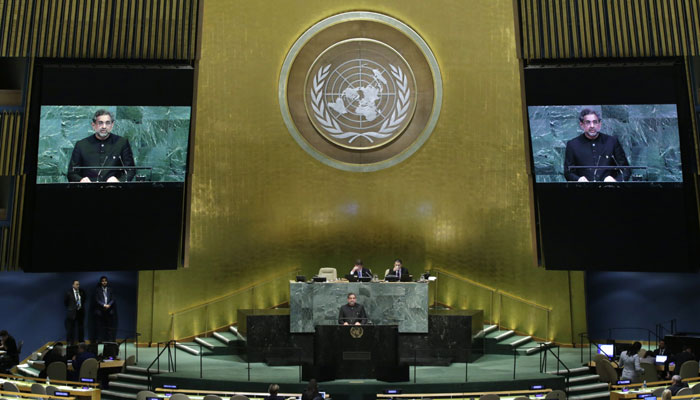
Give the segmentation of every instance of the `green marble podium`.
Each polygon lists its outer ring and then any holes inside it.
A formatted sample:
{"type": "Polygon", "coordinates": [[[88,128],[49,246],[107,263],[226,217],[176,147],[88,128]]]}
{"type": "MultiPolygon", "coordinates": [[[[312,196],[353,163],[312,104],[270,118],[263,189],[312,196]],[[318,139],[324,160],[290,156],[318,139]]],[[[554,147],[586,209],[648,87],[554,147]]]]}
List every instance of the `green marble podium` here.
{"type": "Polygon", "coordinates": [[[377,325],[398,325],[399,333],[428,333],[428,283],[400,282],[334,282],[314,283],[290,282],[290,333],[314,333],[316,325],[329,325],[338,324],[339,307],[347,303],[347,294],[351,292],[356,294],[358,303],[363,304],[372,324],[377,325]]]}

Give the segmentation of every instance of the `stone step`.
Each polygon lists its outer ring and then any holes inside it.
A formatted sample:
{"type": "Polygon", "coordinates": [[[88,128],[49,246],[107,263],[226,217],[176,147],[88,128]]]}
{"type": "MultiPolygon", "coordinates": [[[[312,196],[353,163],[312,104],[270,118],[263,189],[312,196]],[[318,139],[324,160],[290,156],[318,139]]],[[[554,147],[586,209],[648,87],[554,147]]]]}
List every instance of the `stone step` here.
{"type": "Polygon", "coordinates": [[[118,388],[119,389],[126,389],[126,391],[135,391],[137,392],[143,390],[148,390],[148,385],[144,384],[139,384],[126,382],[114,381],[115,382],[110,382],[110,389],[118,388]]]}
{"type": "MultiPolygon", "coordinates": [[[[126,371],[141,374],[148,374],[147,367],[137,366],[126,366],[126,371]]],[[[163,369],[157,370],[155,363],[154,366],[150,369],[150,373],[152,374],[167,373],[168,371],[167,369],[163,369]]],[[[164,360],[163,360],[162,359],[163,363],[168,362],[164,360]]]]}
{"type": "Polygon", "coordinates": [[[531,336],[511,336],[511,337],[499,343],[500,344],[509,344],[512,348],[516,348],[526,344],[533,341],[531,336]]]}
{"type": "Polygon", "coordinates": [[[494,341],[498,342],[502,341],[514,335],[516,333],[515,332],[511,330],[503,331],[499,331],[494,331],[486,335],[486,338],[496,340],[494,341]]]}
{"type": "Polygon", "coordinates": [[[148,380],[148,376],[146,375],[136,374],[120,373],[117,373],[109,375],[109,379],[112,380],[130,380],[134,381],[147,382],[148,380]]]}
{"type": "Polygon", "coordinates": [[[214,349],[215,345],[203,339],[205,339],[206,338],[195,337],[194,339],[194,343],[195,342],[202,345],[205,349],[212,350],[214,349]]]}
{"type": "Polygon", "coordinates": [[[245,338],[243,336],[234,325],[231,325],[228,330],[241,340],[245,340],[245,338]]]}
{"type": "Polygon", "coordinates": [[[482,326],[484,328],[472,337],[475,339],[484,337],[488,334],[498,329],[498,325],[491,325],[486,324],[482,326]]]}
{"type": "Polygon", "coordinates": [[[568,393],[577,393],[584,392],[599,391],[609,389],[608,383],[600,382],[598,383],[592,383],[580,385],[570,386],[566,389],[568,393]]]}
{"type": "Polygon", "coordinates": [[[213,337],[223,344],[228,346],[228,345],[234,341],[234,337],[236,338],[238,337],[231,332],[213,332],[213,337]]]}
{"type": "Polygon", "coordinates": [[[531,355],[543,351],[549,346],[550,346],[554,343],[550,341],[549,342],[545,342],[543,343],[539,342],[535,342],[536,344],[530,347],[528,346],[522,346],[527,349],[526,350],[526,355],[531,355]]]}
{"type": "Polygon", "coordinates": [[[568,396],[568,400],[596,400],[600,399],[600,400],[604,399],[609,400],[610,398],[610,392],[608,391],[600,391],[602,392],[587,393],[587,394],[572,396],[568,396]]]}
{"type": "Polygon", "coordinates": [[[101,399],[137,399],[137,393],[130,393],[124,392],[108,389],[102,389],[101,392],[101,399]]]}
{"type": "Polygon", "coordinates": [[[584,373],[589,373],[589,367],[585,366],[581,366],[583,367],[578,367],[570,368],[568,372],[566,369],[548,371],[545,373],[549,374],[560,375],[565,375],[570,372],[570,376],[576,375],[584,373]]]}
{"type": "Polygon", "coordinates": [[[577,384],[585,382],[598,381],[599,377],[597,374],[587,374],[585,375],[573,376],[569,377],[568,381],[570,386],[574,384],[577,384]]]}
{"type": "Polygon", "coordinates": [[[188,343],[184,343],[176,342],[175,345],[178,349],[182,350],[192,355],[196,356],[200,355],[199,348],[198,344],[196,348],[195,349],[194,345],[188,343]]]}

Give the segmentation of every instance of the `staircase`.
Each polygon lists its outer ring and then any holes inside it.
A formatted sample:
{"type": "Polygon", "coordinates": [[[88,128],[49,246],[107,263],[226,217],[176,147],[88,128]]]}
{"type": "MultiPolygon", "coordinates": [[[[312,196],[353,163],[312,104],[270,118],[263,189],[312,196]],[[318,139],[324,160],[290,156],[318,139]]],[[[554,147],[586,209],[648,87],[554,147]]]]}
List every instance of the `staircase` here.
{"type": "Polygon", "coordinates": [[[534,341],[531,336],[524,336],[516,335],[514,331],[510,330],[499,330],[496,325],[484,325],[484,336],[486,343],[486,353],[495,354],[505,354],[512,355],[515,350],[522,355],[531,355],[541,351],[540,342],[534,341]]]}
{"type": "MultiPolygon", "coordinates": [[[[147,368],[142,366],[125,366],[125,372],[109,375],[109,383],[108,388],[102,390],[102,399],[107,400],[132,399],[136,399],[138,391],[148,390],[148,379],[147,368]]],[[[168,370],[158,370],[151,368],[151,374],[164,373],[168,370]]]]}
{"type": "Polygon", "coordinates": [[[590,368],[586,366],[581,367],[571,368],[568,371],[564,369],[560,370],[547,371],[546,373],[568,377],[568,382],[566,390],[568,400],[587,400],[610,399],[609,383],[600,382],[598,374],[592,374],[590,368]]]}

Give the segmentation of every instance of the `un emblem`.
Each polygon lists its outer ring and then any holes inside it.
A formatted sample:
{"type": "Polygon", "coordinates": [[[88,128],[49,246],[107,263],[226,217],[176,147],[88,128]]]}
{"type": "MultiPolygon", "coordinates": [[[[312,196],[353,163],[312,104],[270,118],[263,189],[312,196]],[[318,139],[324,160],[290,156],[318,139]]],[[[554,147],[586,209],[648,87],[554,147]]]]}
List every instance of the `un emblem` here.
{"type": "Polygon", "coordinates": [[[283,64],[280,76],[278,97],[283,118],[291,135],[305,151],[324,164],[343,170],[369,172],[396,165],[411,156],[428,140],[438,119],[442,97],[442,81],[438,64],[428,45],[412,28],[389,16],[370,12],[349,12],[332,16],[311,27],[294,43],[283,64]]]}
{"type": "Polygon", "coordinates": [[[306,109],[309,117],[319,133],[338,146],[358,150],[366,150],[385,145],[399,136],[408,125],[415,110],[416,98],[416,86],[414,77],[410,67],[399,53],[386,44],[374,40],[360,39],[352,39],[335,44],[321,54],[312,67],[306,80],[306,109]]]}
{"type": "Polygon", "coordinates": [[[364,333],[364,331],[362,327],[352,326],[349,331],[351,337],[355,339],[358,339],[362,337],[364,333]]]}

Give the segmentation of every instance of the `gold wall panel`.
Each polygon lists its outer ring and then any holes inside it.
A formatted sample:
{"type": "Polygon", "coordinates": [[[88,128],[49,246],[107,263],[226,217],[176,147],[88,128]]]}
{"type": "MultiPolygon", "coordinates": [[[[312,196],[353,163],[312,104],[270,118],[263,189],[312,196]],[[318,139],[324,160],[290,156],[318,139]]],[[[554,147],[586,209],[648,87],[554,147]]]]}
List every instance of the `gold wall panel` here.
{"type": "MultiPolygon", "coordinates": [[[[577,327],[586,327],[582,285],[570,285],[569,279],[581,283],[583,274],[544,270],[533,265],[528,184],[526,172],[519,62],[516,46],[515,11],[512,0],[446,0],[429,4],[422,0],[385,1],[295,0],[268,2],[209,0],[204,4],[198,79],[188,267],[174,271],[141,272],[138,329],[144,341],[156,342],[170,338],[170,312],[190,307],[296,268],[309,277],[325,266],[337,267],[343,275],[358,256],[379,275],[399,256],[414,275],[435,266],[551,309],[551,333],[557,341],[572,342],[577,327]],[[332,14],[354,10],[366,10],[387,14],[411,26],[427,41],[438,60],[443,76],[444,97],[440,118],[430,138],[414,155],[396,166],[370,173],[347,172],[321,164],[299,147],[285,127],[277,100],[277,86],[282,63],[292,44],[308,27],[332,14]]],[[[458,293],[469,288],[454,284],[444,295],[449,305],[461,306],[458,293]]],[[[251,305],[269,304],[268,297],[280,296],[278,288],[256,293],[251,305]]],[[[527,328],[532,318],[526,310],[523,321],[513,321],[527,328]]]]}
{"type": "Polygon", "coordinates": [[[696,0],[517,0],[521,34],[521,57],[525,59],[556,59],[609,57],[614,58],[631,57],[700,56],[700,2],[696,0]]]}

